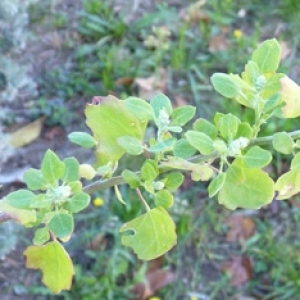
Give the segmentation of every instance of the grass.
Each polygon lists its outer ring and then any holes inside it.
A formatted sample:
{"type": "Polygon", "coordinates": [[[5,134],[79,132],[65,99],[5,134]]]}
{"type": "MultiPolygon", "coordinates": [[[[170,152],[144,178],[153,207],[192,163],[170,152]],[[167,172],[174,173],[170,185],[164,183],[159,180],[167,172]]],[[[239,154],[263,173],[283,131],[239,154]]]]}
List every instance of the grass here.
{"type": "MultiPolygon", "coordinates": [[[[72,41],[75,46],[67,50],[72,51],[72,68],[60,67],[40,80],[40,98],[36,102],[34,114],[45,114],[51,116],[49,125],[69,123],[74,117],[67,109],[63,109],[63,104],[70,105],[68,101],[77,97],[89,99],[93,96],[114,93],[121,97],[140,94],[138,88],[133,82],[137,78],[148,78],[157,73],[160,67],[168,73],[167,93],[171,96],[181,96],[186,102],[196,106],[198,115],[210,119],[215,111],[228,112],[247,118],[247,113],[227,100],[221,99],[212,91],[209,79],[213,72],[227,72],[240,73],[250,54],[262,37],[275,35],[268,25],[269,16],[276,16],[277,20],[287,22],[286,30],[279,34],[279,39],[290,39],[293,53],[297,53],[296,45],[300,35],[295,30],[298,21],[294,13],[299,6],[297,1],[245,1],[210,1],[201,9],[204,15],[194,20],[178,19],[178,10],[166,3],[159,4],[152,12],[147,12],[133,23],[127,24],[122,16],[113,12],[112,8],[104,1],[84,0],[82,10],[78,12],[77,32],[80,39],[72,41]],[[212,51],[212,39],[220,36],[217,46],[223,49],[212,51]],[[168,28],[170,34],[163,35],[158,28],[168,28]],[[128,84],[116,84],[121,81],[126,79],[128,84]],[[240,35],[233,34],[238,28],[240,35]],[[50,104],[45,99],[52,99],[50,104]],[[287,15],[293,16],[290,20],[287,15]]],[[[228,228],[224,222],[231,212],[219,206],[214,199],[208,199],[205,190],[205,185],[195,184],[176,195],[177,201],[172,213],[176,221],[179,238],[178,244],[165,258],[163,267],[172,267],[177,276],[176,282],[158,291],[156,295],[162,299],[234,299],[238,293],[262,299],[296,299],[300,291],[299,273],[298,236],[300,229],[299,208],[289,202],[278,202],[279,213],[273,215],[269,207],[255,215],[256,233],[242,246],[237,243],[229,243],[226,239],[228,228]],[[253,263],[253,275],[247,283],[238,287],[233,287],[228,276],[222,270],[222,264],[234,255],[248,255],[253,263]]],[[[122,192],[129,205],[125,208],[108,192],[98,195],[105,199],[105,204],[99,208],[92,207],[78,217],[79,224],[75,236],[69,245],[76,267],[76,276],[72,290],[59,296],[51,296],[43,287],[25,288],[38,299],[97,299],[130,299],[130,289],[145,276],[145,264],[137,261],[132,253],[121,245],[118,230],[119,226],[142,211],[134,193],[124,188],[122,192]],[[88,247],[98,237],[100,243],[96,250],[88,247]]],[[[50,16],[52,25],[57,29],[67,28],[66,15],[57,12],[50,16]]],[[[288,122],[283,124],[279,122],[266,128],[266,133],[271,133],[274,129],[291,130],[294,123],[288,122]]],[[[45,16],[43,9],[32,8],[34,22],[44,22],[45,16]]],[[[186,8],[191,1],[183,1],[181,9],[186,8]]],[[[291,67],[291,63],[287,62],[285,68],[291,67]]]]}

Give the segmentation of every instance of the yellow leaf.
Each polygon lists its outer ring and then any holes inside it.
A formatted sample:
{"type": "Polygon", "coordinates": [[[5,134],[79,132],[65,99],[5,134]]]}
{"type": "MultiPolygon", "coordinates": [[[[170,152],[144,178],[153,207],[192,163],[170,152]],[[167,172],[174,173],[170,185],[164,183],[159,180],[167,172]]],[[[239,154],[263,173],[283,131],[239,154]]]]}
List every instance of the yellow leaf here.
{"type": "Polygon", "coordinates": [[[295,118],[299,116],[300,116],[300,86],[288,77],[286,76],[280,79],[281,85],[282,86],[281,91],[282,99],[286,104],[282,109],[282,111],[283,115],[287,118],[295,118]]]}
{"type": "Polygon", "coordinates": [[[12,145],[17,148],[19,148],[28,144],[32,142],[37,139],[40,135],[43,123],[45,119],[45,117],[41,117],[35,121],[23,127],[11,134],[10,141],[11,145],[12,145]]]}

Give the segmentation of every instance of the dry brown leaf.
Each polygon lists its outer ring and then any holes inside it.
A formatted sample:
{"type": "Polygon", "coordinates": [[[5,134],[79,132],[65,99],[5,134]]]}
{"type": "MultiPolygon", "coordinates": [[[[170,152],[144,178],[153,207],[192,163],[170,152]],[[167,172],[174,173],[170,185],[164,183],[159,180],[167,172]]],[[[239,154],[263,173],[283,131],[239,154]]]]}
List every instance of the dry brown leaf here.
{"type": "Polygon", "coordinates": [[[230,280],[232,286],[239,286],[247,282],[251,279],[252,273],[252,268],[250,259],[246,256],[233,256],[231,260],[224,263],[223,263],[222,267],[223,271],[224,271],[228,272],[231,278],[231,282],[230,280]]]}
{"type": "Polygon", "coordinates": [[[124,77],[120,78],[114,82],[117,85],[127,86],[131,86],[133,84],[134,80],[134,78],[132,77],[124,77]]]}
{"type": "Polygon", "coordinates": [[[254,234],[255,230],[255,223],[253,219],[249,217],[238,215],[232,215],[224,222],[229,226],[229,230],[226,237],[226,241],[231,242],[238,242],[242,244],[254,234]]]}
{"type": "Polygon", "coordinates": [[[215,53],[221,51],[227,50],[230,46],[231,44],[230,40],[223,35],[218,35],[211,38],[209,44],[209,51],[213,53],[215,53]]]}
{"type": "Polygon", "coordinates": [[[47,139],[51,140],[55,138],[63,135],[64,133],[63,128],[60,126],[56,126],[52,127],[46,130],[45,134],[44,135],[47,139]]]}
{"type": "Polygon", "coordinates": [[[287,42],[283,41],[281,43],[280,41],[281,51],[282,49],[281,56],[281,60],[283,60],[287,58],[290,54],[291,53],[291,49],[289,47],[287,42]]]}
{"type": "Polygon", "coordinates": [[[45,118],[46,117],[41,117],[35,121],[23,127],[11,134],[10,139],[10,144],[17,148],[27,145],[37,139],[40,135],[41,131],[45,118]]]}
{"type": "Polygon", "coordinates": [[[139,89],[139,95],[142,99],[149,100],[155,96],[158,92],[164,93],[166,92],[167,84],[167,72],[166,70],[161,68],[157,74],[153,76],[146,78],[136,78],[135,81],[139,89]]]}

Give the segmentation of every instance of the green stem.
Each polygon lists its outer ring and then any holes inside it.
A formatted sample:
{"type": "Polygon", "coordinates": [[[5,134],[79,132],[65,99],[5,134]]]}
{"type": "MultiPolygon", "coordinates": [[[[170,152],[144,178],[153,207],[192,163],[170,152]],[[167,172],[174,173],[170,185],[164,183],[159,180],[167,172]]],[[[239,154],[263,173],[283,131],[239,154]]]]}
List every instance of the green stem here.
{"type": "Polygon", "coordinates": [[[139,197],[147,212],[149,212],[151,209],[146,201],[143,196],[139,188],[136,188],[136,191],[139,197]]]}

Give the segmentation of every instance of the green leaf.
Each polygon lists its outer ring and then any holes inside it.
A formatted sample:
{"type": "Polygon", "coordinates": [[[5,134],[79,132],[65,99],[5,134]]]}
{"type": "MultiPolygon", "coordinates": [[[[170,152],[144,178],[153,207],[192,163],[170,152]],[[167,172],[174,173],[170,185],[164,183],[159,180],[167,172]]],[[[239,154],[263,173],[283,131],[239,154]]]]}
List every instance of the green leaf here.
{"type": "Polygon", "coordinates": [[[182,185],[184,178],[183,174],[179,172],[171,172],[171,173],[166,176],[168,177],[166,177],[162,180],[165,185],[166,188],[171,191],[175,191],[182,185]]]}
{"type": "Polygon", "coordinates": [[[162,94],[157,94],[150,102],[150,104],[152,107],[154,111],[155,117],[158,118],[161,110],[165,110],[169,116],[171,116],[173,111],[172,105],[170,99],[166,96],[162,94]]]}
{"type": "Polygon", "coordinates": [[[142,99],[135,97],[130,97],[123,101],[125,102],[125,107],[134,115],[139,119],[146,122],[154,118],[154,112],[152,107],[149,103],[142,99]]]}
{"type": "Polygon", "coordinates": [[[260,73],[258,65],[253,61],[248,61],[248,62],[245,66],[245,70],[242,74],[242,76],[243,80],[244,80],[253,86],[254,86],[257,81],[257,80],[260,75],[260,73]]]}
{"type": "Polygon", "coordinates": [[[97,140],[98,144],[96,152],[97,163],[97,167],[105,165],[110,161],[114,163],[120,159],[126,151],[118,142],[118,137],[130,136],[142,141],[145,130],[147,124],[139,119],[127,109],[123,100],[119,100],[111,95],[103,99],[100,105],[87,105],[85,112],[87,121],[87,125],[91,128],[95,139],[97,140]]]}
{"type": "Polygon", "coordinates": [[[252,57],[252,61],[256,63],[258,66],[261,73],[264,73],[275,72],[278,68],[281,57],[281,48],[279,44],[276,39],[271,39],[264,41],[253,53],[252,57]]]}
{"type": "Polygon", "coordinates": [[[149,153],[150,152],[155,152],[153,153],[159,152],[163,152],[172,150],[172,148],[176,141],[176,138],[171,138],[166,140],[160,141],[154,145],[148,148],[149,153]]]}
{"type": "Polygon", "coordinates": [[[76,181],[72,182],[68,182],[68,186],[71,188],[71,192],[74,194],[76,194],[82,191],[82,183],[79,181],[76,181]]]}
{"type": "Polygon", "coordinates": [[[45,209],[50,210],[52,208],[53,204],[53,199],[45,194],[39,194],[38,196],[37,194],[31,204],[31,208],[36,209],[45,209]]]}
{"type": "Polygon", "coordinates": [[[209,197],[211,198],[217,194],[223,186],[225,182],[226,178],[226,173],[219,173],[210,183],[208,187],[209,197]]]}
{"type": "Polygon", "coordinates": [[[208,181],[213,175],[213,169],[208,165],[203,165],[199,171],[192,171],[191,175],[191,179],[194,181],[208,181]]]}
{"type": "Polygon", "coordinates": [[[216,73],[212,75],[211,80],[212,83],[215,90],[223,96],[227,98],[232,98],[237,97],[240,91],[240,87],[230,76],[230,75],[223,73],[216,73]]]}
{"type": "Polygon", "coordinates": [[[240,120],[235,116],[230,113],[229,113],[220,118],[217,126],[220,133],[223,138],[230,141],[234,139],[237,133],[239,124],[240,124],[240,120]]]}
{"type": "Polygon", "coordinates": [[[42,161],[41,166],[41,171],[43,176],[52,184],[54,183],[63,177],[65,169],[65,165],[64,164],[54,152],[49,149],[48,149],[45,154],[42,161]]]}
{"type": "Polygon", "coordinates": [[[160,206],[166,209],[170,208],[173,205],[174,199],[173,195],[167,190],[163,189],[164,190],[161,190],[156,193],[154,201],[155,201],[155,206],[158,207],[160,206]]]}
{"type": "Polygon", "coordinates": [[[291,170],[295,170],[294,169],[300,170],[300,152],[298,152],[294,157],[291,162],[291,170]]]}
{"type": "Polygon", "coordinates": [[[249,209],[258,209],[271,202],[274,196],[274,183],[267,173],[262,171],[261,169],[251,168],[247,168],[240,159],[236,159],[228,169],[225,182],[218,195],[218,201],[229,209],[235,209],[238,207],[249,209]]]}
{"type": "Polygon", "coordinates": [[[272,156],[270,152],[258,146],[253,146],[255,147],[250,148],[243,157],[244,162],[246,167],[251,168],[262,168],[268,165],[272,160],[272,156]]]}
{"type": "Polygon", "coordinates": [[[272,144],[274,149],[279,152],[285,154],[290,154],[293,152],[294,146],[294,142],[290,135],[289,135],[285,132],[278,132],[273,135],[273,139],[272,144]]]}
{"type": "Polygon", "coordinates": [[[30,227],[35,223],[37,219],[35,210],[20,209],[13,207],[9,204],[7,200],[1,200],[0,203],[0,211],[6,214],[11,217],[14,221],[23,225],[26,227],[30,227]]]}
{"type": "Polygon", "coordinates": [[[171,125],[176,126],[183,126],[187,123],[194,117],[196,110],[197,109],[193,106],[189,105],[185,105],[185,106],[178,107],[173,111],[172,116],[172,120],[171,125]]]}
{"type": "Polygon", "coordinates": [[[122,173],[122,176],[125,182],[133,189],[134,189],[140,186],[141,184],[140,177],[135,173],[129,170],[125,169],[122,173]]]}
{"type": "Polygon", "coordinates": [[[208,155],[213,153],[214,151],[213,140],[207,135],[201,132],[193,131],[187,131],[187,132],[185,135],[185,136],[190,144],[202,154],[204,155],[208,155]]]}
{"type": "Polygon", "coordinates": [[[25,172],[23,178],[29,190],[46,190],[48,185],[48,181],[46,179],[42,174],[41,171],[36,169],[31,168],[25,172]]]}
{"type": "Polygon", "coordinates": [[[62,178],[64,182],[72,182],[77,181],[80,179],[79,168],[79,164],[77,160],[73,157],[71,157],[63,160],[63,162],[65,166],[65,171],[62,178]]]}
{"type": "Polygon", "coordinates": [[[35,233],[33,240],[34,245],[41,245],[47,242],[50,238],[50,234],[48,228],[44,227],[36,230],[35,233]]]}
{"type": "Polygon", "coordinates": [[[119,145],[125,149],[128,154],[133,155],[138,155],[142,153],[144,149],[141,141],[138,139],[134,137],[128,136],[122,136],[117,139],[119,145]]]}
{"type": "Polygon", "coordinates": [[[36,195],[30,191],[24,189],[20,189],[20,190],[10,193],[6,198],[6,199],[11,206],[16,208],[23,209],[30,209],[30,206],[36,195]]]}
{"type": "Polygon", "coordinates": [[[205,119],[201,118],[200,118],[196,120],[193,125],[193,129],[196,131],[202,132],[208,136],[212,139],[216,139],[218,135],[218,131],[215,125],[205,119]]]}
{"type": "Polygon", "coordinates": [[[73,232],[74,228],[74,221],[72,215],[71,215],[64,213],[56,213],[51,219],[47,227],[52,231],[55,236],[59,238],[63,238],[69,236],[73,232]]]}
{"type": "Polygon", "coordinates": [[[97,141],[90,135],[84,132],[73,132],[68,135],[69,140],[73,143],[82,147],[87,148],[91,148],[97,145],[97,141]]]}
{"type": "Polygon", "coordinates": [[[252,128],[249,123],[243,122],[241,123],[239,123],[238,128],[236,135],[236,138],[243,137],[250,139],[252,138],[253,132],[252,128]]]}
{"type": "Polygon", "coordinates": [[[89,205],[90,201],[90,196],[87,194],[83,192],[80,192],[80,193],[73,195],[71,199],[68,200],[64,206],[64,208],[70,212],[71,213],[77,213],[82,210],[86,208],[89,205]]]}
{"type": "Polygon", "coordinates": [[[43,246],[30,246],[24,251],[24,255],[27,257],[26,264],[26,268],[37,269],[41,269],[43,273],[43,277],[42,281],[52,292],[57,293],[61,292],[61,290],[69,290],[71,287],[73,275],[75,274],[74,268],[71,260],[69,256],[64,249],[58,242],[54,241],[50,242],[43,246]]]}
{"type": "Polygon", "coordinates": [[[295,195],[299,193],[300,189],[300,173],[298,169],[294,169],[279,177],[275,185],[275,190],[279,192],[276,198],[278,200],[283,200],[288,199],[295,195]]]}
{"type": "Polygon", "coordinates": [[[159,174],[159,172],[156,164],[153,160],[147,159],[144,163],[141,169],[141,177],[145,182],[146,180],[153,181],[159,174]]]}
{"type": "Polygon", "coordinates": [[[132,247],[134,251],[140,259],[149,260],[154,259],[162,255],[171,249],[176,244],[177,240],[175,229],[175,225],[172,219],[165,209],[158,207],[151,210],[139,217],[125,224],[121,227],[120,232],[124,232],[132,235],[122,235],[122,243],[126,246],[132,247]]]}
{"type": "Polygon", "coordinates": [[[185,139],[181,139],[175,142],[173,149],[173,155],[182,158],[188,158],[192,156],[196,153],[196,149],[190,145],[190,143],[185,139]]]}
{"type": "Polygon", "coordinates": [[[127,204],[124,200],[121,194],[117,185],[115,185],[114,188],[115,194],[117,198],[123,205],[127,205],[127,204]]]}

